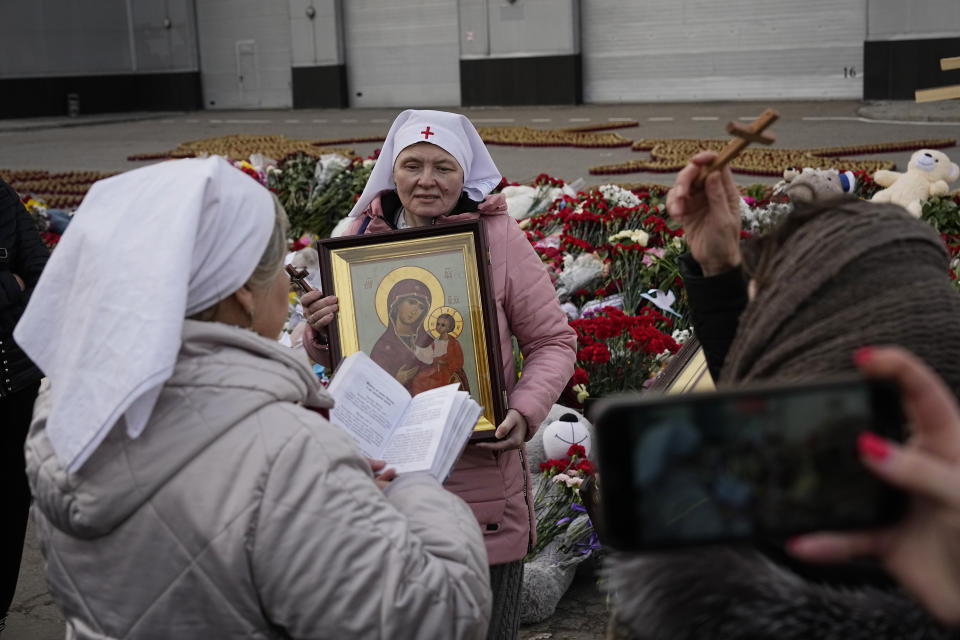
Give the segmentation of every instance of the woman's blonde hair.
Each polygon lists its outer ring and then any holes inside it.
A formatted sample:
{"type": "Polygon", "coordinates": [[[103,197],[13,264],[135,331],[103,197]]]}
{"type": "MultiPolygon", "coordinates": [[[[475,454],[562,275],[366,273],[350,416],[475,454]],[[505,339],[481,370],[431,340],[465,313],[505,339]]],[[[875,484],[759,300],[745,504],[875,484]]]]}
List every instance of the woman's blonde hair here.
{"type": "MultiPolygon", "coordinates": [[[[274,202],[275,223],[263,253],[253,271],[244,286],[252,290],[262,290],[270,287],[283,263],[287,250],[287,235],[289,223],[285,210],[275,194],[271,194],[274,202]]],[[[189,320],[212,321],[216,315],[217,310],[222,300],[213,305],[190,316],[189,320]]]]}
{"type": "Polygon", "coordinates": [[[289,223],[287,215],[282,205],[275,194],[271,194],[274,203],[275,215],[275,222],[273,230],[262,255],[258,263],[246,284],[248,288],[259,290],[269,287],[277,276],[277,272],[281,268],[288,249],[287,238],[289,223]]]}

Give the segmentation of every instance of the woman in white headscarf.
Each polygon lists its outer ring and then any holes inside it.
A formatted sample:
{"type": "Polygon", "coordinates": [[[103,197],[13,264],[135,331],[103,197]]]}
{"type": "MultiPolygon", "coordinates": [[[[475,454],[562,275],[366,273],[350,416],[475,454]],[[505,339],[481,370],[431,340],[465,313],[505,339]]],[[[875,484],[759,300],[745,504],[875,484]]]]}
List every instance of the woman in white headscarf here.
{"type": "Polygon", "coordinates": [[[371,469],[383,464],[362,458],[347,435],[311,409],[333,404],[306,363],[276,341],[287,314],[289,280],[281,268],[286,249],[286,215],[270,193],[219,157],[161,163],[99,182],[90,190],[40,280],[14,337],[50,380],[37,403],[26,449],[37,531],[44,551],[48,584],[66,619],[70,639],[155,638],[484,637],[491,607],[486,555],[470,509],[427,475],[375,481],[371,469]]]}
{"type": "MultiPolygon", "coordinates": [[[[494,599],[489,638],[513,638],[519,626],[519,591],[522,580],[522,561],[535,534],[529,471],[524,461],[523,444],[533,435],[573,374],[577,339],[561,308],[546,269],[513,219],[507,214],[503,196],[486,197],[501,182],[501,176],[473,124],[464,116],[447,112],[408,110],[398,116],[391,127],[371,176],[352,212],[347,235],[379,232],[480,218],[490,252],[490,264],[509,410],[496,431],[496,442],[468,445],[445,486],[470,503],[483,533],[490,562],[494,599]],[[518,382],[510,337],[515,336],[524,357],[522,376],[518,382]]],[[[337,313],[337,298],[316,292],[302,297],[309,325],[303,342],[311,358],[323,362],[326,327],[337,313]]]]}

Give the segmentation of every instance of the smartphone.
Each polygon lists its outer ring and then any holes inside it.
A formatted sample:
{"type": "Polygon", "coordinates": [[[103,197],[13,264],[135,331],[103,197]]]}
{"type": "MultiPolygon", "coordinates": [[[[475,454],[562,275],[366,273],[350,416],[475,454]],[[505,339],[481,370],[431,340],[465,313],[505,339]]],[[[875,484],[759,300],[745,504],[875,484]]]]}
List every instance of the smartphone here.
{"type": "Polygon", "coordinates": [[[615,548],[627,550],[652,549],[726,541],[779,538],[810,531],[875,527],[894,522],[904,514],[906,495],[878,479],[858,460],[856,437],[867,429],[892,440],[903,440],[905,423],[898,389],[892,381],[857,378],[802,385],[757,387],[744,390],[663,396],[634,395],[604,399],[597,408],[595,423],[606,541],[615,548]]]}

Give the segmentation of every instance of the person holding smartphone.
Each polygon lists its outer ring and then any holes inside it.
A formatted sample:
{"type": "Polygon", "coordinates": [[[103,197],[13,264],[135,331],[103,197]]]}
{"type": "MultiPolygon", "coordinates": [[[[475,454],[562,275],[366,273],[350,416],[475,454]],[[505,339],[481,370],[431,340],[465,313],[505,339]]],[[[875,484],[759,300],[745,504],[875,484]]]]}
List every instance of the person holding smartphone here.
{"type": "MultiPolygon", "coordinates": [[[[960,391],[960,296],[948,276],[948,255],[937,233],[899,207],[849,199],[793,211],[779,227],[760,239],[740,244],[739,192],[728,168],[709,175],[701,189],[694,186],[695,175],[715,158],[713,152],[702,152],[680,172],[667,198],[668,214],[682,225],[691,254],[681,259],[680,268],[690,300],[693,323],[718,386],[731,387],[754,382],[813,382],[856,372],[853,356],[864,345],[896,344],[912,352],[936,372],[955,395],[960,391]]],[[[713,546],[628,560],[611,570],[629,578],[611,580],[611,585],[643,584],[643,603],[628,598],[619,608],[638,629],[659,629],[664,637],[730,637],[735,636],[822,637],[826,628],[836,637],[896,637],[924,629],[932,638],[944,633],[937,622],[897,590],[891,578],[878,563],[847,563],[833,567],[803,563],[783,552],[781,542],[770,540],[761,553],[753,548],[713,546]]]]}
{"type": "Polygon", "coordinates": [[[896,381],[912,435],[904,445],[865,431],[858,440],[858,455],[863,464],[880,478],[908,492],[910,504],[906,517],[898,524],[880,529],[848,532],[817,532],[791,538],[786,545],[790,553],[807,562],[820,563],[850,561],[867,555],[877,558],[909,595],[945,627],[936,627],[896,595],[872,588],[855,591],[826,589],[800,580],[764,558],[741,549],[710,547],[674,554],[670,563],[665,555],[617,554],[607,566],[608,587],[617,597],[609,638],[646,638],[653,627],[664,637],[823,637],[900,637],[878,622],[900,616],[900,627],[927,638],[956,637],[950,628],[960,627],[960,405],[942,380],[916,356],[897,346],[858,349],[854,359],[859,370],[868,377],[896,381]],[[701,617],[700,636],[695,636],[684,616],[691,616],[690,603],[701,597],[712,599],[716,607],[706,624],[701,617]],[[656,587],[666,579],[665,572],[679,568],[686,570],[680,576],[688,579],[681,599],[656,587]],[[704,585],[703,575],[717,576],[722,568],[728,573],[717,581],[740,596],[753,596],[732,604],[729,597],[718,594],[715,581],[704,585]],[[798,626],[793,612],[814,606],[824,610],[813,619],[821,625],[813,631],[810,618],[798,626]],[[682,557],[698,563],[676,561],[682,557]],[[849,618],[852,609],[861,615],[849,618]]]}
{"type": "Polygon", "coordinates": [[[960,408],[953,394],[928,366],[907,351],[894,347],[875,348],[865,347],[857,352],[855,358],[861,372],[872,377],[894,378],[900,386],[902,399],[913,432],[905,446],[867,432],[858,441],[861,461],[884,481],[910,492],[912,505],[905,519],[895,526],[879,530],[841,533],[823,532],[795,537],[788,542],[788,550],[799,558],[814,562],[846,561],[863,556],[875,556],[910,594],[941,621],[952,626],[960,626],[960,408]]]}

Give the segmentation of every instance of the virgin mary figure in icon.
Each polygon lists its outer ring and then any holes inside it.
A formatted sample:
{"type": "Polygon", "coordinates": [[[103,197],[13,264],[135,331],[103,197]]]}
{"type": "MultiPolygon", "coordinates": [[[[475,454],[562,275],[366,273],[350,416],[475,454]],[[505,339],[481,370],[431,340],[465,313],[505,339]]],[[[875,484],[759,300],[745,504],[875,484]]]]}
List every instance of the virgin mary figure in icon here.
{"type": "Polygon", "coordinates": [[[388,321],[386,329],[374,345],[369,356],[412,392],[414,379],[426,364],[423,359],[423,350],[431,347],[434,340],[424,327],[424,319],[431,307],[432,297],[427,285],[416,279],[408,278],[397,281],[391,288],[387,297],[388,321]]]}

